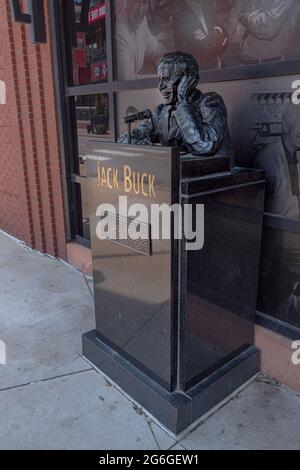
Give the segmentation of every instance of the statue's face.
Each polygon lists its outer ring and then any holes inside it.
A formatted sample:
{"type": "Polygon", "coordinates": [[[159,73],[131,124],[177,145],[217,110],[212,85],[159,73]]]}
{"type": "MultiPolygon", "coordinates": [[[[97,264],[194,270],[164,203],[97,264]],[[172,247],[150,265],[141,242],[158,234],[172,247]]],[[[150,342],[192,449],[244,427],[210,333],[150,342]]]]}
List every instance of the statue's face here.
{"type": "Polygon", "coordinates": [[[177,94],[178,86],[183,76],[182,71],[178,70],[174,64],[167,64],[161,63],[158,69],[159,89],[163,97],[165,104],[171,104],[176,103],[177,99],[178,99],[177,94]]]}

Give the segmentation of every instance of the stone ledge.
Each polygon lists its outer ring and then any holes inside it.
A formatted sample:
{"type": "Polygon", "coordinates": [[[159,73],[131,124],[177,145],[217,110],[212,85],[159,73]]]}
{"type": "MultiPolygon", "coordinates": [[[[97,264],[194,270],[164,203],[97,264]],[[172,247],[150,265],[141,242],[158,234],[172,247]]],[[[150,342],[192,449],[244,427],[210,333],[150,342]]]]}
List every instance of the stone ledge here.
{"type": "Polygon", "coordinates": [[[292,356],[293,352],[292,347],[293,340],[289,339],[263,327],[256,325],[255,332],[255,344],[257,348],[261,350],[261,368],[263,373],[273,378],[297,392],[300,393],[300,364],[298,367],[292,363],[292,356]]]}
{"type": "Polygon", "coordinates": [[[74,242],[67,243],[67,259],[68,263],[72,265],[79,270],[84,273],[89,275],[93,275],[91,250],[86,247],[74,242]]]}

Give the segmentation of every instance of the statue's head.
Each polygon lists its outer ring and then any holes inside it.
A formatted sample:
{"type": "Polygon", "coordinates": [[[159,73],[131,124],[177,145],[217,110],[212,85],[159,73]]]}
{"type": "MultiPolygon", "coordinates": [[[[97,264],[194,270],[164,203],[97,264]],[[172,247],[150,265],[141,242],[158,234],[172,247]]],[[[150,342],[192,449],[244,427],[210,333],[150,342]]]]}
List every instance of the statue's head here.
{"type": "Polygon", "coordinates": [[[187,75],[195,79],[195,89],[199,80],[199,70],[197,61],[192,55],[182,52],[176,52],[172,53],[169,53],[163,56],[158,66],[159,88],[166,104],[171,104],[177,102],[177,92],[179,84],[183,78],[183,77],[187,75]]]}

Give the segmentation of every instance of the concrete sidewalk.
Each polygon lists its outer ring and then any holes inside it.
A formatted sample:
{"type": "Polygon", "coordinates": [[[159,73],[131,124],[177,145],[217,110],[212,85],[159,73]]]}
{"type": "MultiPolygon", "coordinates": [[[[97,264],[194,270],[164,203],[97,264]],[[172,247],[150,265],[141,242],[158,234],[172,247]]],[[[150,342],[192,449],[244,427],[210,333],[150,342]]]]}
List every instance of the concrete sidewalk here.
{"type": "Polygon", "coordinates": [[[0,365],[0,449],[95,449],[99,450],[166,449],[300,449],[300,396],[262,376],[258,377],[189,432],[176,439],[156,424],[138,407],[131,402],[101,374],[81,357],[81,335],[94,327],[94,319],[91,280],[64,263],[31,251],[0,232],[0,339],[7,345],[7,365],[0,365]]]}

